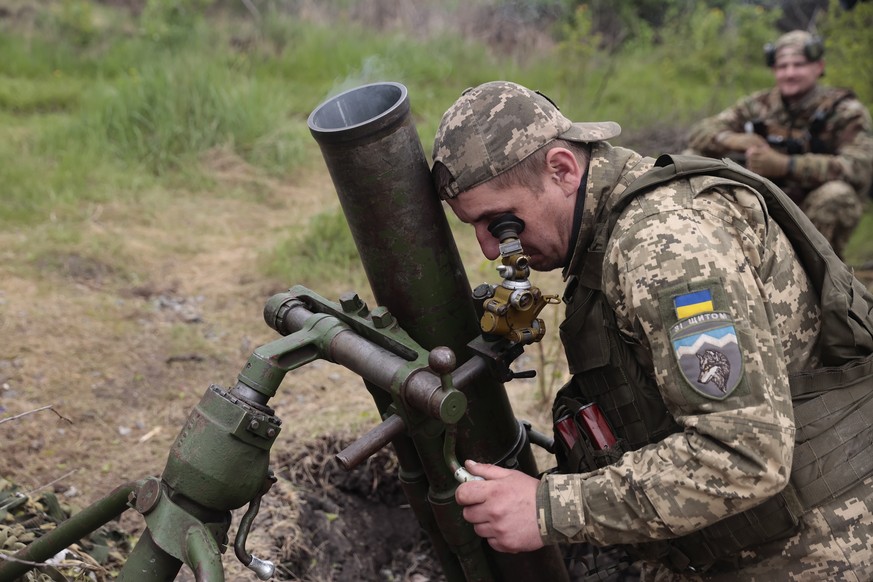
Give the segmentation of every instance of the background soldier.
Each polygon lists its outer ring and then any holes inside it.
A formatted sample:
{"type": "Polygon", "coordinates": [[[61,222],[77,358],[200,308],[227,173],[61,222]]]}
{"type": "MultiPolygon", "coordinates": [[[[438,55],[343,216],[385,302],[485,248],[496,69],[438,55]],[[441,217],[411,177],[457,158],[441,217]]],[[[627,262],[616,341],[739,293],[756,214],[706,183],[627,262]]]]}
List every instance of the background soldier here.
{"type": "Polygon", "coordinates": [[[734,106],[696,125],[689,134],[689,146],[695,153],[716,157],[742,154],[749,169],[776,182],[803,210],[840,256],[862,214],[873,174],[873,127],[869,111],[858,101],[850,90],[822,86],[817,82],[824,73],[824,47],[820,39],[805,31],[794,31],[781,36],[776,42],[765,47],[766,62],[774,73],[775,87],[757,92],[738,101],[734,106]]]}
{"type": "Polygon", "coordinates": [[[683,158],[670,165],[606,143],[621,132],[616,123],[571,123],[545,96],[513,83],[498,81],[467,90],[442,117],[433,148],[435,186],[458,217],[475,228],[483,254],[492,261],[499,256],[498,242],[488,230],[493,220],[511,213],[526,223],[519,239],[535,270],[564,270],[566,317],[559,328],[573,379],[558,392],[554,413],[558,426],[569,409],[576,429],[584,405],[594,403],[603,411],[616,438],[594,471],[556,430],[561,471],[536,478],[497,466],[467,462],[468,471],[485,479],[461,484],[455,493],[467,521],[499,552],[529,551],[550,543],[627,544],[642,564],[644,579],[781,580],[869,580],[873,575],[873,323],[873,300],[793,203],[754,174],[707,158],[683,158]],[[842,274],[835,288],[808,274],[797,258],[800,253],[809,265],[842,274]],[[694,162],[728,169],[729,173],[662,174],[694,162]],[[845,364],[857,373],[838,379],[824,367],[845,364]],[[780,226],[774,216],[790,213],[794,225],[780,226]],[[859,306],[848,315],[844,306],[850,294],[859,306]],[[730,177],[743,175],[759,185],[755,188],[730,177]],[[769,196],[766,213],[758,195],[769,196]]]}

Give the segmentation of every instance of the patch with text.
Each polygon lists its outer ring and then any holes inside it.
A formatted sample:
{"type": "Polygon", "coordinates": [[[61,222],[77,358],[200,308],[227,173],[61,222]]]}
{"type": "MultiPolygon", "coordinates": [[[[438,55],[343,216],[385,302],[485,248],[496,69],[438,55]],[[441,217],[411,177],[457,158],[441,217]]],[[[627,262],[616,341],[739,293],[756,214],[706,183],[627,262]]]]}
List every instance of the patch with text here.
{"type": "Polygon", "coordinates": [[[733,320],[728,313],[716,312],[710,310],[681,319],[671,327],[669,333],[673,351],[682,375],[686,381],[696,392],[710,399],[723,400],[732,393],[739,383],[743,369],[741,350],[733,320]]]}

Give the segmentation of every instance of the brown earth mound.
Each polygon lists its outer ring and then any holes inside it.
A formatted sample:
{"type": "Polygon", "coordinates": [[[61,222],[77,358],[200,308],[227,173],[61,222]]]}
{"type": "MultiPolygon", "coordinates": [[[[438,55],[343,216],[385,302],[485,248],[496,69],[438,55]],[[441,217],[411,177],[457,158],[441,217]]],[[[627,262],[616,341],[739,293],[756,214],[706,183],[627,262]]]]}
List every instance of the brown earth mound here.
{"type": "Polygon", "coordinates": [[[278,527],[274,547],[280,550],[278,570],[290,580],[333,580],[340,581],[380,580],[425,582],[443,579],[442,573],[425,534],[421,531],[397,479],[397,464],[394,454],[384,449],[352,471],[344,471],[333,457],[350,441],[343,442],[335,435],[326,435],[302,450],[280,456],[275,465],[282,467],[277,476],[294,484],[298,497],[296,525],[289,527],[278,527]],[[292,531],[305,539],[307,543],[299,543],[292,531]]]}

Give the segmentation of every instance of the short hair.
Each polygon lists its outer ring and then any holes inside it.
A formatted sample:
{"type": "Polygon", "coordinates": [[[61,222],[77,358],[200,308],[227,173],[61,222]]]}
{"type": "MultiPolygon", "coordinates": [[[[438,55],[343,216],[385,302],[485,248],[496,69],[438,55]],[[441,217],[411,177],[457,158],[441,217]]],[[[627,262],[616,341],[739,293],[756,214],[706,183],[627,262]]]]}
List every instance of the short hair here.
{"type": "Polygon", "coordinates": [[[542,185],[542,178],[548,152],[555,147],[560,147],[570,150],[580,163],[586,160],[590,153],[590,144],[557,139],[550,142],[530,155],[515,166],[491,179],[490,183],[496,188],[503,189],[516,186],[520,186],[538,192],[542,185]]]}

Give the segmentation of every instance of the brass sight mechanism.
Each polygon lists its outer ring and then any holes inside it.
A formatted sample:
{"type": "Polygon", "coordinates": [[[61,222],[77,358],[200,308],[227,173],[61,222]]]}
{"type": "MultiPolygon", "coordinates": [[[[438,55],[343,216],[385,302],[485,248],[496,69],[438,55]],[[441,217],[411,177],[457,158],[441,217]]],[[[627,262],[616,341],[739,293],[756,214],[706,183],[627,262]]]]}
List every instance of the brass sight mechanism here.
{"type": "Polygon", "coordinates": [[[488,228],[490,233],[500,241],[499,247],[502,263],[496,268],[503,281],[498,284],[483,283],[474,289],[473,294],[474,299],[481,308],[480,327],[485,335],[504,337],[511,342],[524,345],[540,341],[545,334],[545,323],[536,317],[547,304],[560,302],[557,295],[543,295],[539,288],[532,285],[529,279],[530,272],[529,257],[524,253],[519,237],[525,226],[524,221],[512,214],[504,214],[492,221],[488,228]]]}

